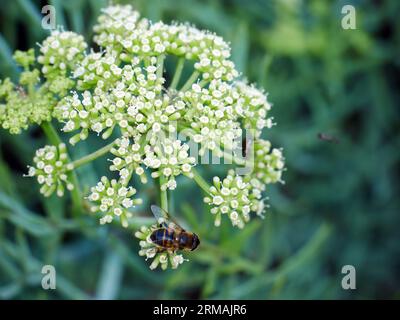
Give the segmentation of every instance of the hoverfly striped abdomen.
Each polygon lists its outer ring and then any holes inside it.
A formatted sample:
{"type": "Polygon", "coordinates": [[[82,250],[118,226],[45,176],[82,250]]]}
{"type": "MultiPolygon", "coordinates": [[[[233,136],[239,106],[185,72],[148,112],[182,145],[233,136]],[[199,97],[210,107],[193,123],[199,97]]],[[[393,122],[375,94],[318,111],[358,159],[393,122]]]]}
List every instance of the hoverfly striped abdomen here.
{"type": "Polygon", "coordinates": [[[167,248],[174,248],[175,246],[175,233],[172,229],[162,228],[161,228],[156,230],[151,234],[150,238],[152,242],[162,247],[167,248]]]}
{"type": "Polygon", "coordinates": [[[160,224],[160,228],[154,230],[150,236],[150,240],[155,244],[160,247],[160,250],[173,250],[171,251],[181,250],[192,251],[196,249],[200,243],[199,237],[194,233],[186,231],[175,222],[171,221],[169,216],[167,212],[160,208],[152,204],[151,209],[155,217],[160,224]]]}

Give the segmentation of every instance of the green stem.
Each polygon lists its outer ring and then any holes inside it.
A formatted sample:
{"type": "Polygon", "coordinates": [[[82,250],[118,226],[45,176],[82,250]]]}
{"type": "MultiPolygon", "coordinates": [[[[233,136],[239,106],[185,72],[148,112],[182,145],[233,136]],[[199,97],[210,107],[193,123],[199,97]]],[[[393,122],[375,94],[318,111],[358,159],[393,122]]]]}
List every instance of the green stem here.
{"type": "MultiPolygon", "coordinates": [[[[71,191],[71,195],[73,206],[73,214],[76,216],[83,212],[82,197],[79,182],[76,174],[73,170],[67,173],[69,179],[75,188],[71,191]]],[[[52,122],[42,122],[41,126],[45,134],[50,142],[51,143],[56,146],[63,143],[57,132],[51,123],[52,122]]],[[[70,157],[68,155],[68,161],[70,161],[70,157]]]]}
{"type": "Polygon", "coordinates": [[[199,76],[199,72],[195,70],[187,81],[183,86],[180,91],[184,92],[185,91],[189,89],[192,85],[198,78],[199,76]]]}
{"type": "Polygon", "coordinates": [[[52,122],[43,122],[41,125],[42,128],[46,136],[50,142],[52,144],[57,146],[58,145],[62,143],[62,141],[58,134],[56,130],[51,123],[52,122]]]}
{"type": "Polygon", "coordinates": [[[73,205],[73,214],[76,216],[83,212],[82,197],[78,179],[76,174],[73,170],[67,174],[74,187],[72,191],[71,190],[71,194],[73,205]]]}
{"type": "Polygon", "coordinates": [[[177,86],[181,77],[181,76],[183,69],[185,61],[186,60],[182,57],[180,58],[179,58],[175,71],[170,87],[170,89],[176,89],[177,86]]]}
{"type": "Polygon", "coordinates": [[[218,147],[212,151],[216,154],[221,153],[224,160],[229,160],[233,163],[232,164],[242,165],[246,165],[247,160],[249,160],[250,159],[246,159],[240,158],[236,156],[231,153],[225,152],[227,151],[223,151],[218,147]]]}
{"type": "Polygon", "coordinates": [[[33,98],[35,94],[35,86],[31,83],[29,83],[28,86],[28,93],[29,97],[33,98]]]}
{"type": "Polygon", "coordinates": [[[166,211],[168,212],[168,197],[167,188],[166,190],[162,190],[161,186],[165,184],[165,179],[164,175],[160,172],[159,182],[160,186],[160,200],[161,208],[166,211]]]}
{"type": "Polygon", "coordinates": [[[73,167],[73,169],[75,169],[98,158],[103,155],[109,152],[114,145],[115,141],[113,141],[113,142],[103,147],[92,153],[74,161],[71,163],[73,167]]]}
{"type": "Polygon", "coordinates": [[[164,66],[165,55],[162,55],[158,57],[157,66],[157,78],[161,78],[163,76],[164,66]]]}
{"type": "Polygon", "coordinates": [[[208,82],[209,84],[209,80],[204,79],[200,81],[199,84],[200,87],[204,87],[208,82]]]}
{"type": "Polygon", "coordinates": [[[208,194],[210,194],[210,186],[203,178],[194,167],[193,169],[192,167],[191,172],[193,173],[193,177],[195,181],[201,189],[207,193],[208,194]]]}
{"type": "Polygon", "coordinates": [[[223,157],[228,160],[229,160],[233,163],[236,163],[238,165],[244,165],[246,164],[246,160],[244,160],[224,151],[223,153],[223,157]]]}

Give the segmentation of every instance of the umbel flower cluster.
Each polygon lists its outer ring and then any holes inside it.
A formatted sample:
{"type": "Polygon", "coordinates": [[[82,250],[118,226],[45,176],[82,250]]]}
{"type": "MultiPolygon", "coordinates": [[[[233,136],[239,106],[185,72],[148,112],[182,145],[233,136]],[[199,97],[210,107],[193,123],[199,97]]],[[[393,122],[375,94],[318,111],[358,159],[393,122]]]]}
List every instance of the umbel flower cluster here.
{"type": "Polygon", "coordinates": [[[67,176],[68,166],[68,156],[65,143],[62,143],[57,146],[46,146],[37,150],[34,159],[35,167],[29,167],[28,177],[36,177],[39,184],[42,185],[40,192],[46,196],[51,195],[55,190],[60,197],[64,195],[64,185],[69,190],[73,190],[74,186],[67,176]]]}
{"type": "MultiPolygon", "coordinates": [[[[35,124],[42,126],[50,141],[59,141],[57,146],[48,145],[38,150],[28,175],[36,178],[42,186],[40,192],[47,196],[54,193],[61,197],[65,190],[81,190],[74,169],[108,153],[111,157],[109,169],[117,178],[102,177],[96,186],[92,187],[89,194],[80,200],[90,202],[91,211],[99,214],[101,225],[118,221],[126,228],[134,217],[134,206],[142,202],[139,198],[131,198],[137,193],[132,183],[145,184],[150,178],[159,180],[161,198],[176,188],[183,175],[198,184],[206,194],[203,201],[215,218],[215,225],[219,226],[225,215],[233,225],[242,229],[254,213],[262,217],[265,206],[264,195],[267,184],[281,182],[284,160],[281,149],[272,148],[270,142],[262,138],[263,131],[274,124],[268,114],[271,107],[264,92],[241,78],[230,58],[230,46],[221,37],[188,24],[152,22],[142,17],[129,4],[105,7],[94,28],[94,41],[100,48],[99,52],[89,48],[83,37],[73,32],[56,30],[39,46],[38,54],[32,49],[26,52],[15,52],[15,61],[23,67],[18,86],[7,79],[0,83],[0,125],[15,135],[35,124]],[[208,153],[221,158],[226,155],[226,151],[242,147],[241,138],[247,129],[253,132],[252,151],[244,161],[253,163],[253,171],[240,177],[232,168],[225,177],[214,177],[211,186],[201,177],[195,167],[200,157],[208,153]],[[109,142],[106,146],[85,157],[72,161],[51,123],[53,119],[58,122],[63,134],[67,137],[71,147],[92,135],[109,142]],[[192,154],[190,144],[179,136],[183,132],[197,148],[199,154],[192,154]],[[167,75],[166,66],[175,71],[167,75]]],[[[186,260],[180,255],[167,250],[161,251],[148,239],[155,226],[141,228],[135,235],[140,239],[141,255],[154,259],[150,267],[175,268],[186,260]]],[[[233,168],[241,162],[233,155],[233,168]]],[[[162,208],[168,210],[165,200],[162,208]]]]}
{"type": "Polygon", "coordinates": [[[119,217],[123,226],[127,227],[129,223],[128,219],[132,217],[132,213],[127,210],[135,205],[133,204],[140,204],[142,199],[136,199],[132,200],[131,197],[136,193],[136,189],[131,186],[127,187],[125,181],[118,181],[113,178],[110,182],[107,177],[103,176],[96,186],[91,188],[91,193],[88,198],[91,201],[96,205],[92,206],[91,208],[94,213],[99,211],[105,214],[100,220],[100,224],[111,223],[114,217],[119,217]]]}

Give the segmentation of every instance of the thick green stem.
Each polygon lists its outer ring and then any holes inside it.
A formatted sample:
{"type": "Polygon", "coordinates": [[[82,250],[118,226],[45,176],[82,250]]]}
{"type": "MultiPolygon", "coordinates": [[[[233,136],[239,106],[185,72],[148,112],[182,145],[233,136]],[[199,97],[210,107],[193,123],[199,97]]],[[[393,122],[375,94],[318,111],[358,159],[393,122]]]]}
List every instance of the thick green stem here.
{"type": "MultiPolygon", "coordinates": [[[[73,190],[71,191],[71,195],[73,206],[73,215],[78,216],[83,210],[82,197],[79,182],[76,174],[73,170],[67,173],[69,179],[73,185],[73,190]]],[[[52,122],[42,122],[41,126],[45,134],[50,142],[51,143],[56,146],[63,143],[57,132],[51,123],[52,122]]],[[[68,159],[70,162],[70,158],[68,155],[68,159]]]]}
{"type": "Polygon", "coordinates": [[[63,142],[62,141],[58,134],[56,130],[51,123],[52,122],[43,122],[41,125],[42,128],[46,136],[50,142],[52,144],[56,146],[63,142]]]}
{"type": "Polygon", "coordinates": [[[195,70],[187,81],[183,86],[180,91],[184,92],[185,91],[189,89],[192,85],[198,78],[199,76],[199,72],[195,70]]]}
{"type": "Polygon", "coordinates": [[[164,175],[160,172],[159,182],[160,186],[160,203],[162,209],[168,212],[168,196],[167,189],[163,190],[161,187],[162,186],[165,184],[165,179],[164,175]]]}
{"type": "Polygon", "coordinates": [[[208,194],[210,194],[210,186],[203,178],[198,172],[195,168],[192,168],[191,172],[193,173],[193,177],[195,181],[201,189],[207,193],[208,194]]]}
{"type": "Polygon", "coordinates": [[[170,89],[176,89],[176,88],[179,83],[183,69],[185,61],[186,60],[182,57],[180,58],[179,58],[175,71],[170,87],[170,89]]]}
{"type": "Polygon", "coordinates": [[[113,140],[113,142],[103,147],[92,153],[74,161],[71,163],[73,167],[73,169],[75,169],[98,158],[103,155],[109,152],[114,145],[115,142],[113,140]]]}

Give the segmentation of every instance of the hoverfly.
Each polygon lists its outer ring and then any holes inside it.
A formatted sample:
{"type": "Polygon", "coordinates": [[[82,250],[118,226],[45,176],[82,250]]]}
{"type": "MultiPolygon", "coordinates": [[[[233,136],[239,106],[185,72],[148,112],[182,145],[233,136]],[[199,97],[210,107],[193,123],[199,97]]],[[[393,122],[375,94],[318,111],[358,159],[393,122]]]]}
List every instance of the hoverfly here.
{"type": "Polygon", "coordinates": [[[199,237],[194,233],[188,232],[183,229],[177,222],[173,221],[167,212],[156,205],[152,205],[151,210],[157,221],[160,225],[160,228],[154,230],[150,236],[150,240],[156,245],[158,246],[159,251],[165,251],[167,250],[175,252],[175,251],[180,250],[192,251],[196,249],[200,243],[199,237]]]}

